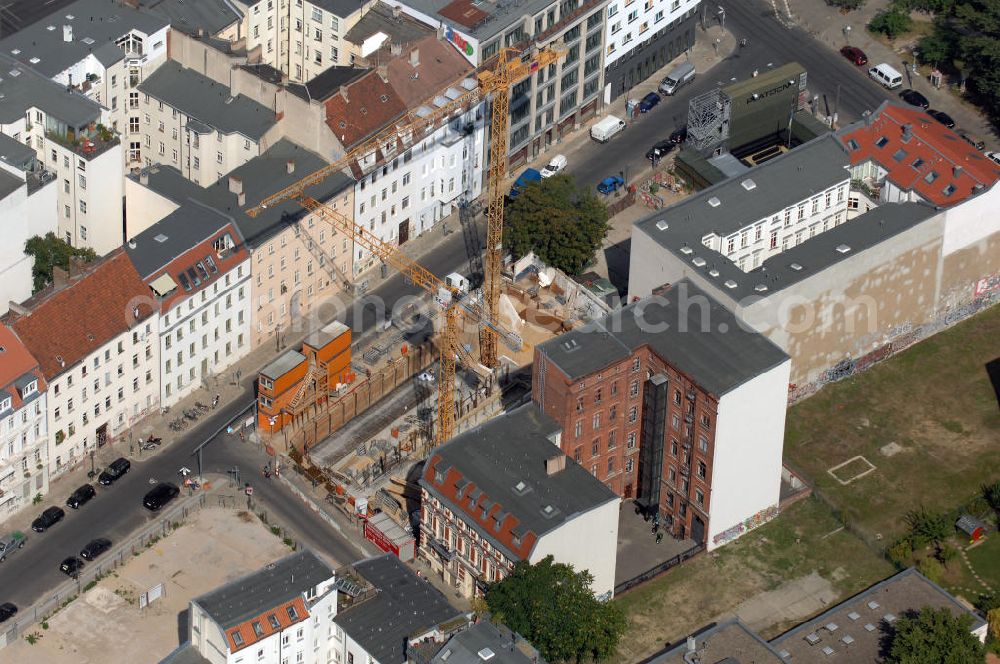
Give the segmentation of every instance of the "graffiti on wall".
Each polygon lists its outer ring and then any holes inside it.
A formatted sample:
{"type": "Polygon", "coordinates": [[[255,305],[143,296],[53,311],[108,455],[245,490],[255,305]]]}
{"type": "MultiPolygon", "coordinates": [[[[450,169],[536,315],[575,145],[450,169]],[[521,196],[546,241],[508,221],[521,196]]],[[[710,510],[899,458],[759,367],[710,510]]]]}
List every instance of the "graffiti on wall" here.
{"type": "Polygon", "coordinates": [[[778,505],[773,505],[760,511],[728,529],[718,534],[713,537],[713,545],[720,545],[725,544],[736,539],[742,535],[768,522],[778,516],[779,510],[778,505]]]}
{"type": "Polygon", "coordinates": [[[1000,290],[1000,273],[999,273],[980,279],[976,282],[975,289],[975,297],[979,297],[987,293],[991,293],[1000,290]]]}

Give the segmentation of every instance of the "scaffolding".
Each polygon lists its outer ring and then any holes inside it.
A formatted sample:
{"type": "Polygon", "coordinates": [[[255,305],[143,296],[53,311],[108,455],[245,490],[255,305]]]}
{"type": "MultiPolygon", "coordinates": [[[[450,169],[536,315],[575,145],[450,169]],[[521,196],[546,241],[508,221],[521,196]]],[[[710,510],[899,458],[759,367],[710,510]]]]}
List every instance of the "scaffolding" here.
{"type": "Polygon", "coordinates": [[[705,156],[714,153],[721,147],[725,150],[725,144],[729,137],[729,131],[731,104],[731,100],[721,89],[718,88],[692,98],[689,105],[687,126],[688,130],[687,145],[705,156]]]}

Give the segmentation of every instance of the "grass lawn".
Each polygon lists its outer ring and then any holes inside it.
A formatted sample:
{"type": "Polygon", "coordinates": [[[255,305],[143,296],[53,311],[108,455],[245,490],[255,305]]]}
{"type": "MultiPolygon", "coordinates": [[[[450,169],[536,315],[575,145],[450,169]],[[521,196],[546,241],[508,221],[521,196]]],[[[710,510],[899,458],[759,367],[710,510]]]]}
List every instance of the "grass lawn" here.
{"type": "MultiPolygon", "coordinates": [[[[966,550],[968,561],[982,580],[994,591],[1000,592],[1000,537],[995,533],[978,544],[966,550]]],[[[957,595],[962,595],[972,603],[981,595],[989,594],[989,589],[985,588],[973,575],[964,560],[959,556],[948,564],[940,582],[942,586],[957,595]]],[[[967,540],[951,542],[954,545],[965,548],[967,540]]]]}
{"type": "Polygon", "coordinates": [[[848,521],[872,538],[881,533],[883,542],[890,542],[905,532],[904,514],[922,505],[937,511],[953,508],[975,495],[982,484],[1000,479],[1000,407],[983,365],[1000,356],[1000,306],[996,306],[921,343],[862,374],[828,386],[788,411],[784,452],[786,460],[797,469],[844,514],[848,521]],[[847,485],[840,484],[827,470],[861,454],[877,469],[847,485]],[[881,450],[892,442],[902,449],[889,457],[881,450]]]}
{"type": "Polygon", "coordinates": [[[637,661],[678,640],[716,618],[731,612],[742,602],[762,592],[775,589],[783,583],[815,572],[830,582],[833,589],[842,599],[890,575],[893,571],[891,565],[871,552],[859,539],[844,530],[821,501],[811,498],[795,504],[777,519],[713,553],[703,555],[632,591],[615,600],[626,610],[631,624],[613,661],[637,661]]]}

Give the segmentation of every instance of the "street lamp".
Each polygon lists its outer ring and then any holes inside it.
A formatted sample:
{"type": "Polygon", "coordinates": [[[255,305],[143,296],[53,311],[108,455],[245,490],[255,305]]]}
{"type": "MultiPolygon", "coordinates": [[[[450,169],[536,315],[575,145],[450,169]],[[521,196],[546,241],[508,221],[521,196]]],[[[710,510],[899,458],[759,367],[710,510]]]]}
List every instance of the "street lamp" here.
{"type": "Polygon", "coordinates": [[[720,22],[720,25],[723,31],[725,30],[725,14],[726,16],[725,8],[720,5],[718,7],[718,14],[720,22]]]}
{"type": "Polygon", "coordinates": [[[852,28],[850,25],[845,25],[843,28],[843,32],[845,37],[845,41],[849,46],[849,39],[852,28]]]}

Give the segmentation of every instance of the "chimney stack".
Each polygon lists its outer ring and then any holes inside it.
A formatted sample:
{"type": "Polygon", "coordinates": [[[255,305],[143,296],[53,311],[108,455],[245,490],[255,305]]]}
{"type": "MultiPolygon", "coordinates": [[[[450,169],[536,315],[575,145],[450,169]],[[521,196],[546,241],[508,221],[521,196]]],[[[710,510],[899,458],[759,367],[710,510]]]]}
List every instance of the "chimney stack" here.
{"type": "Polygon", "coordinates": [[[401,14],[401,10],[399,6],[393,6],[392,9],[392,14],[393,18],[399,18],[401,14]]]}
{"type": "Polygon", "coordinates": [[[63,25],[63,40],[68,43],[73,41],[73,30],[72,25],[63,25]]]}
{"type": "Polygon", "coordinates": [[[445,29],[443,25],[439,25],[437,29],[437,38],[439,41],[443,41],[445,37],[445,29]]]}
{"type": "Polygon", "coordinates": [[[345,102],[349,102],[348,89],[346,85],[341,85],[339,89],[339,93],[345,102]]]}
{"type": "Polygon", "coordinates": [[[22,316],[29,315],[30,311],[19,303],[13,301],[9,301],[9,310],[18,316],[22,316]]]}
{"type": "Polygon", "coordinates": [[[377,67],[377,72],[382,81],[388,83],[387,76],[387,66],[383,64],[379,64],[377,67]]]}
{"type": "Polygon", "coordinates": [[[237,200],[238,206],[243,207],[246,203],[246,197],[245,192],[243,192],[241,187],[241,191],[237,192],[237,200]]]}
{"type": "Polygon", "coordinates": [[[139,181],[141,185],[148,186],[149,183],[148,172],[146,169],[141,169],[139,176],[139,181]]]}
{"type": "Polygon", "coordinates": [[[912,136],[912,125],[908,123],[903,125],[902,126],[902,140],[904,143],[909,141],[912,136]]]}
{"type": "Polygon", "coordinates": [[[64,287],[68,284],[69,278],[69,272],[58,266],[53,266],[52,271],[52,281],[53,285],[56,289],[64,287]]]}
{"type": "Polygon", "coordinates": [[[292,160],[287,160],[286,163],[286,171],[289,175],[290,174],[294,173],[295,169],[295,162],[292,160]]]}
{"type": "Polygon", "coordinates": [[[420,64],[419,55],[419,50],[415,48],[411,51],[410,56],[410,62],[411,66],[415,68],[420,64]]]}
{"type": "Polygon", "coordinates": [[[86,271],[86,260],[78,256],[71,256],[69,259],[69,277],[78,277],[86,271]]]}
{"type": "Polygon", "coordinates": [[[229,176],[228,185],[229,183],[229,192],[239,195],[243,193],[243,185],[241,179],[235,176],[229,176]]]}
{"type": "Polygon", "coordinates": [[[963,169],[961,165],[955,164],[953,167],[953,177],[957,178],[958,177],[962,174],[963,169]]]}
{"type": "Polygon", "coordinates": [[[545,463],[546,475],[551,476],[565,469],[566,465],[566,455],[560,452],[559,454],[546,458],[545,463]]]}

